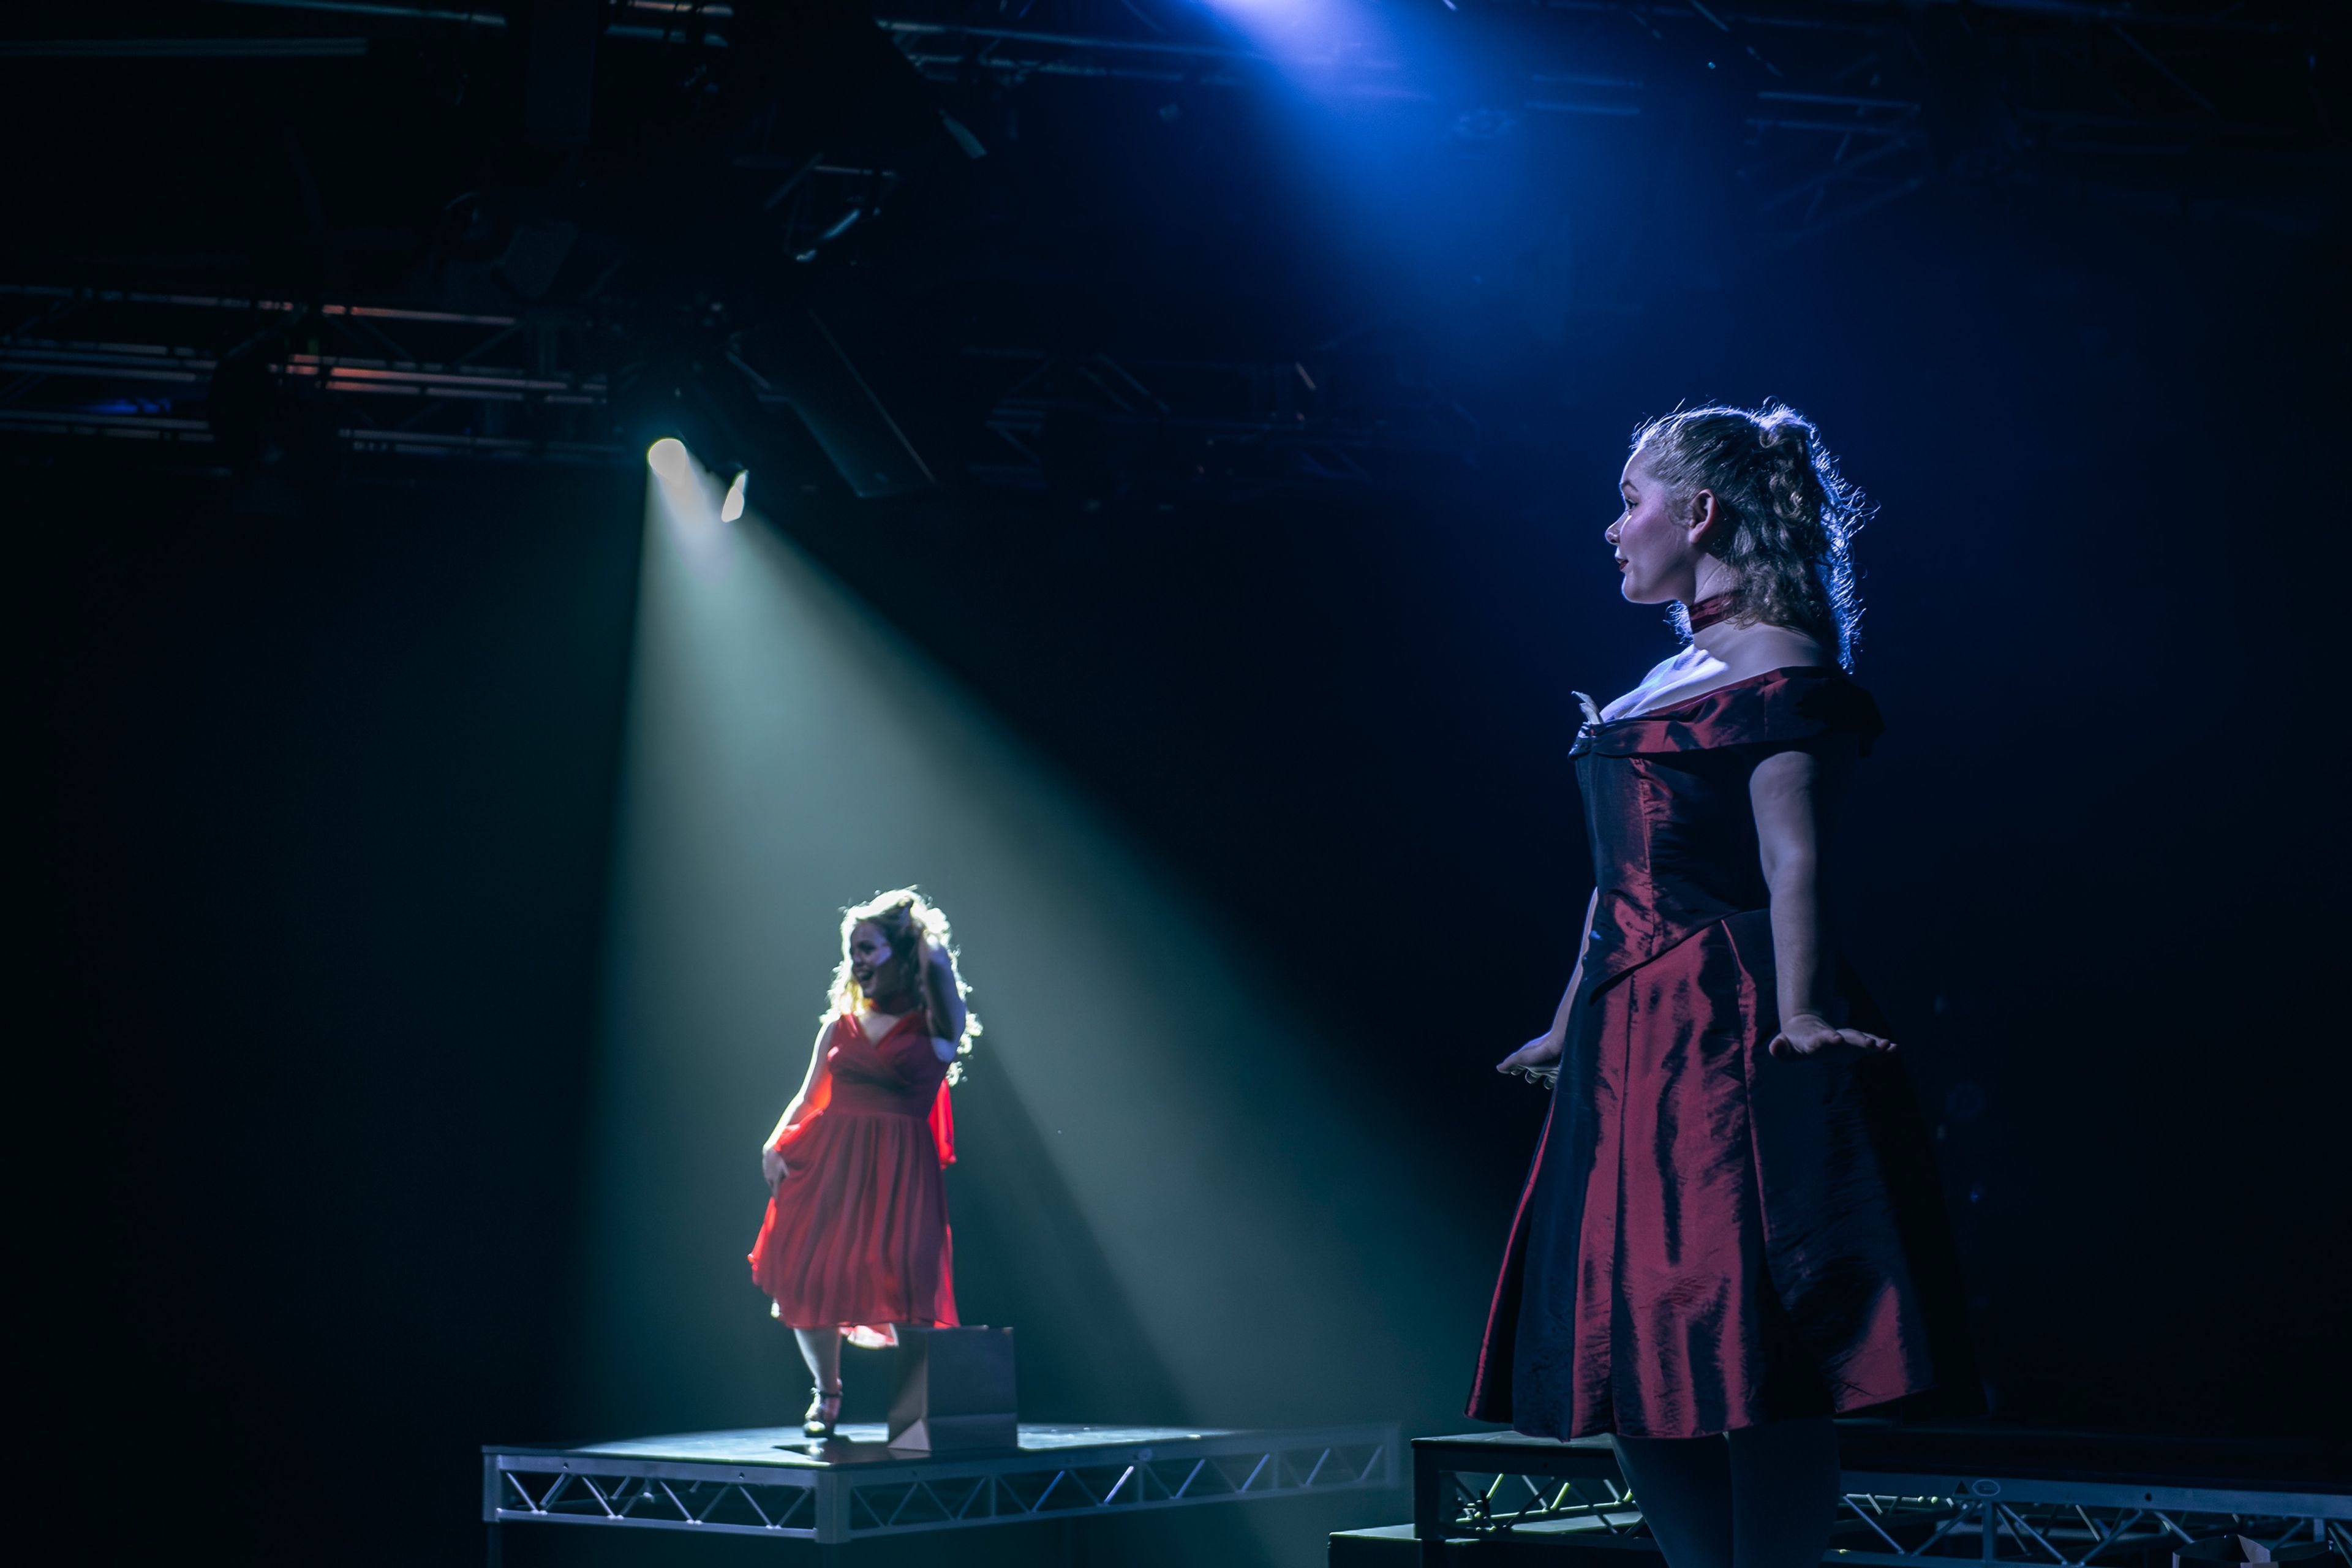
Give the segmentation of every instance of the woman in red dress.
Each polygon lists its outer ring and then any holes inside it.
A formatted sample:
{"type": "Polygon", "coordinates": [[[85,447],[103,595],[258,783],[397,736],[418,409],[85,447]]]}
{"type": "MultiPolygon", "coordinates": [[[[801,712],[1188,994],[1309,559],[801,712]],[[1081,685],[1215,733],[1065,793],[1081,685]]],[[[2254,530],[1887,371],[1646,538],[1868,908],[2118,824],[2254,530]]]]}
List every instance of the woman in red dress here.
{"type": "Polygon", "coordinates": [[[830,1436],[840,1415],[842,1338],[874,1345],[894,1342],[896,1325],[954,1326],[957,1322],[942,1169],[955,1159],[949,1089],[979,1027],[965,1007],[945,916],[910,888],[881,895],[844,913],[842,957],[804,1082],[761,1147],[761,1163],[772,1196],[750,1259],[753,1279],[772,1301],[772,1315],[793,1330],[815,1383],[803,1429],[812,1438],[830,1436]]]}
{"type": "Polygon", "coordinates": [[[1943,1212],[1891,1042],[1837,949],[1830,900],[1839,800],[1881,725],[1873,700],[1846,677],[1857,614],[1846,542],[1860,509],[1802,416],[1776,407],[1694,409],[1645,425],[1622,476],[1622,512],[1606,531],[1631,603],[1673,603],[1689,645],[1604,709],[1578,694],[1587,716],[1574,749],[1597,882],[1574,972],[1550,1030],[1500,1063],[1501,1070],[1556,1079],[1550,1115],[1517,1212],[1468,1413],[1552,1438],[1612,1433],[1633,1490],[1672,1568],[1810,1568],[1823,1557],[1840,1494],[1833,1416],[1915,1394],[1952,1377],[1943,1212]]]}

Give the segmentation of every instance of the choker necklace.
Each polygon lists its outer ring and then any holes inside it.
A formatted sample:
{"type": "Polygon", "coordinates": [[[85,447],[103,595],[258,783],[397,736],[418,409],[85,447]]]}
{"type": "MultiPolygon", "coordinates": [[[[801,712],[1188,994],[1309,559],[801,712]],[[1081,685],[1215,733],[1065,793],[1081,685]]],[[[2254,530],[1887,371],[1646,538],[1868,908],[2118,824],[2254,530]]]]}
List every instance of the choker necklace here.
{"type": "Polygon", "coordinates": [[[1727,619],[1730,613],[1734,594],[1727,591],[1706,598],[1687,606],[1686,612],[1689,626],[1694,633],[1727,619]]]}

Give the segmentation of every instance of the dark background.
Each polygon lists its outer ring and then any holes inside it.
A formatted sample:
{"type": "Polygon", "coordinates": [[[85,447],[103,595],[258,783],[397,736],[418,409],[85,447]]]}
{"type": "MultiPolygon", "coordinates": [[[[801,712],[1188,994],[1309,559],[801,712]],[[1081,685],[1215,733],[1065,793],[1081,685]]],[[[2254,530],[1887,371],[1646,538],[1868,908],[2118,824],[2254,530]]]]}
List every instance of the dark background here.
{"type": "MultiPolygon", "coordinates": [[[[1601,533],[1629,427],[1682,400],[1787,398],[1807,411],[1881,510],[1856,546],[1869,609],[1857,671],[1890,722],[1859,802],[1856,957],[1891,1014],[1938,1142],[1991,1412],[2011,1423],[2219,1436],[2316,1437],[2344,1409],[2341,921],[2346,245],[2335,173],[2305,222],[2023,184],[1944,183],[1822,239],[1770,253],[1747,244],[1685,120],[1579,195],[1643,288],[1602,292],[1557,340],[1516,341],[1467,280],[1423,324],[1427,364],[1461,361],[1486,434],[1475,462],[1408,465],[1355,489],[1013,496],[963,482],[876,501],[812,480],[781,524],[1106,805],[1350,1044],[1340,1071],[1422,1129],[1421,1159],[1482,1199],[1458,1224],[1499,1240],[1542,1107],[1486,1065],[1543,1026],[1564,974],[1588,879],[1567,749],[1579,688],[1606,700],[1673,647],[1655,613],[1617,602],[1601,533]]],[[[338,460],[290,516],[241,509],[239,476],[107,442],[16,439],[5,450],[34,796],[19,1211],[44,1251],[36,1279],[79,1442],[138,1434],[288,1483],[271,1516],[226,1509],[205,1528],[226,1544],[289,1554],[360,1484],[410,1499],[348,1557],[404,1563],[472,1552],[470,1447],[568,1433],[583,1406],[557,1379],[584,1227],[575,1194],[644,510],[643,468],[338,460]],[[363,1478],[347,1436],[394,1459],[363,1478]]],[[[1052,125],[1184,168],[1253,214],[1286,210],[1283,169],[1237,175],[1214,136],[1152,152],[1160,120],[1107,90],[1040,103],[1009,172],[1084,205],[1095,240],[1056,261],[1119,331],[1215,330],[1265,347],[1290,312],[1336,317],[1328,294],[1391,286],[1397,313],[1423,309],[1425,254],[1379,266],[1313,222],[1220,233],[1139,199],[1124,207],[1052,125]],[[1176,231],[1222,267],[1169,292],[1176,231]]],[[[93,282],[222,238],[142,200],[163,151],[236,173],[244,96],[182,81],[54,153],[31,184],[56,227],[11,241],[17,275],[93,282]]],[[[1049,1333],[1024,1342],[1024,1391],[1053,1415],[1177,1418],[1168,1389],[1076,1385],[1049,1333]]],[[[952,1174],[962,1249],[1036,1218],[1009,1162],[952,1174]]],[[[1419,1345],[1469,1370],[1486,1280],[1433,1287],[1419,1345]]],[[[1001,1281],[967,1315],[1042,1325],[1089,1284],[1001,1281]]],[[[968,1138],[1019,1140],[982,1071],[969,1089],[968,1138]]],[[[957,418],[954,388],[908,379],[910,426],[957,418]]],[[[965,210],[945,199],[877,252],[936,243],[965,210]]],[[[1053,283],[1034,272],[986,299],[1001,322],[1053,283]]],[[[940,286],[898,347],[955,330],[940,286]]]]}

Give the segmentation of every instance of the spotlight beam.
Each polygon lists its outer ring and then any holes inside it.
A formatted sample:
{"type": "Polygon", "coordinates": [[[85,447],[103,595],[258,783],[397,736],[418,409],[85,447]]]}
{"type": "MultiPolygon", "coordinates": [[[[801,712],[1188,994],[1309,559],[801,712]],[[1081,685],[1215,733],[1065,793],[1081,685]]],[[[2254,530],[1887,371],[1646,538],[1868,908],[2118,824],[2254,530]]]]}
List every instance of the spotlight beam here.
{"type": "Polygon", "coordinates": [[[1056,1191],[1093,1238],[1058,1270],[1082,1300],[1033,1289],[1018,1258],[960,1255],[958,1278],[1024,1314],[1014,1325],[1060,1387],[1087,1382],[1092,1407],[1055,1416],[1121,1421],[1165,1379],[1191,1420],[1238,1426],[1369,1417],[1442,1422],[1456,1406],[1466,1368],[1427,1345],[1433,1325],[1473,1336],[1492,1276],[1483,1231],[1453,1223],[1449,1178],[1402,1157],[1420,1139],[1411,1125],[1385,1125],[1332,1072],[1350,1053],[1086,799],[856,597],[755,515],[717,527],[719,487],[689,458],[687,482],[652,484],[601,1015],[588,1247],[580,1357],[583,1426],[668,1429],[772,1423],[799,1373],[789,1341],[768,1321],[742,1262],[760,1213],[757,1141],[799,1077],[837,943],[837,909],[877,888],[919,881],[952,911],[988,1030],[975,1066],[1035,1130],[967,1140],[950,1183],[1001,1216],[1056,1191]],[[1133,1321],[1158,1370],[1129,1377],[1082,1348],[1097,1322],[1133,1321]]]}

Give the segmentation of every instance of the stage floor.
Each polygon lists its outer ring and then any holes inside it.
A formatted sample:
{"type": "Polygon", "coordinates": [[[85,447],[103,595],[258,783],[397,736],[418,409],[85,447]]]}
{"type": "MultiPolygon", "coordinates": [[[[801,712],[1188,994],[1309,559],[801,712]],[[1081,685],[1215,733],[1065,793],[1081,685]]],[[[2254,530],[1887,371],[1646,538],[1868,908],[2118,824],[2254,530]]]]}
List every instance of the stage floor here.
{"type": "MultiPolygon", "coordinates": [[[[833,1439],[812,1442],[796,1427],[752,1428],[680,1434],[541,1450],[506,1448],[507,1453],[546,1452],[715,1462],[724,1464],[770,1464],[824,1468],[881,1464],[929,1464],[931,1456],[899,1453],[886,1447],[887,1429],[882,1424],[843,1424],[833,1439]]],[[[1112,1447],[1150,1448],[1232,1437],[1239,1434],[1228,1429],[1024,1424],[1019,1427],[1019,1453],[1061,1453],[1071,1450],[1112,1447]]],[[[992,1450],[948,1456],[963,1458],[992,1457],[992,1450]]]]}
{"type": "Polygon", "coordinates": [[[1399,1432],[1393,1424],[1267,1430],[1024,1424],[1017,1448],[929,1455],[893,1452],[880,1426],[845,1425],[834,1439],[812,1443],[795,1427],[730,1429],[569,1446],[494,1445],[483,1448],[483,1518],[490,1523],[569,1523],[796,1538],[831,1544],[892,1534],[1346,1490],[1394,1489],[1400,1482],[1399,1432]]]}

